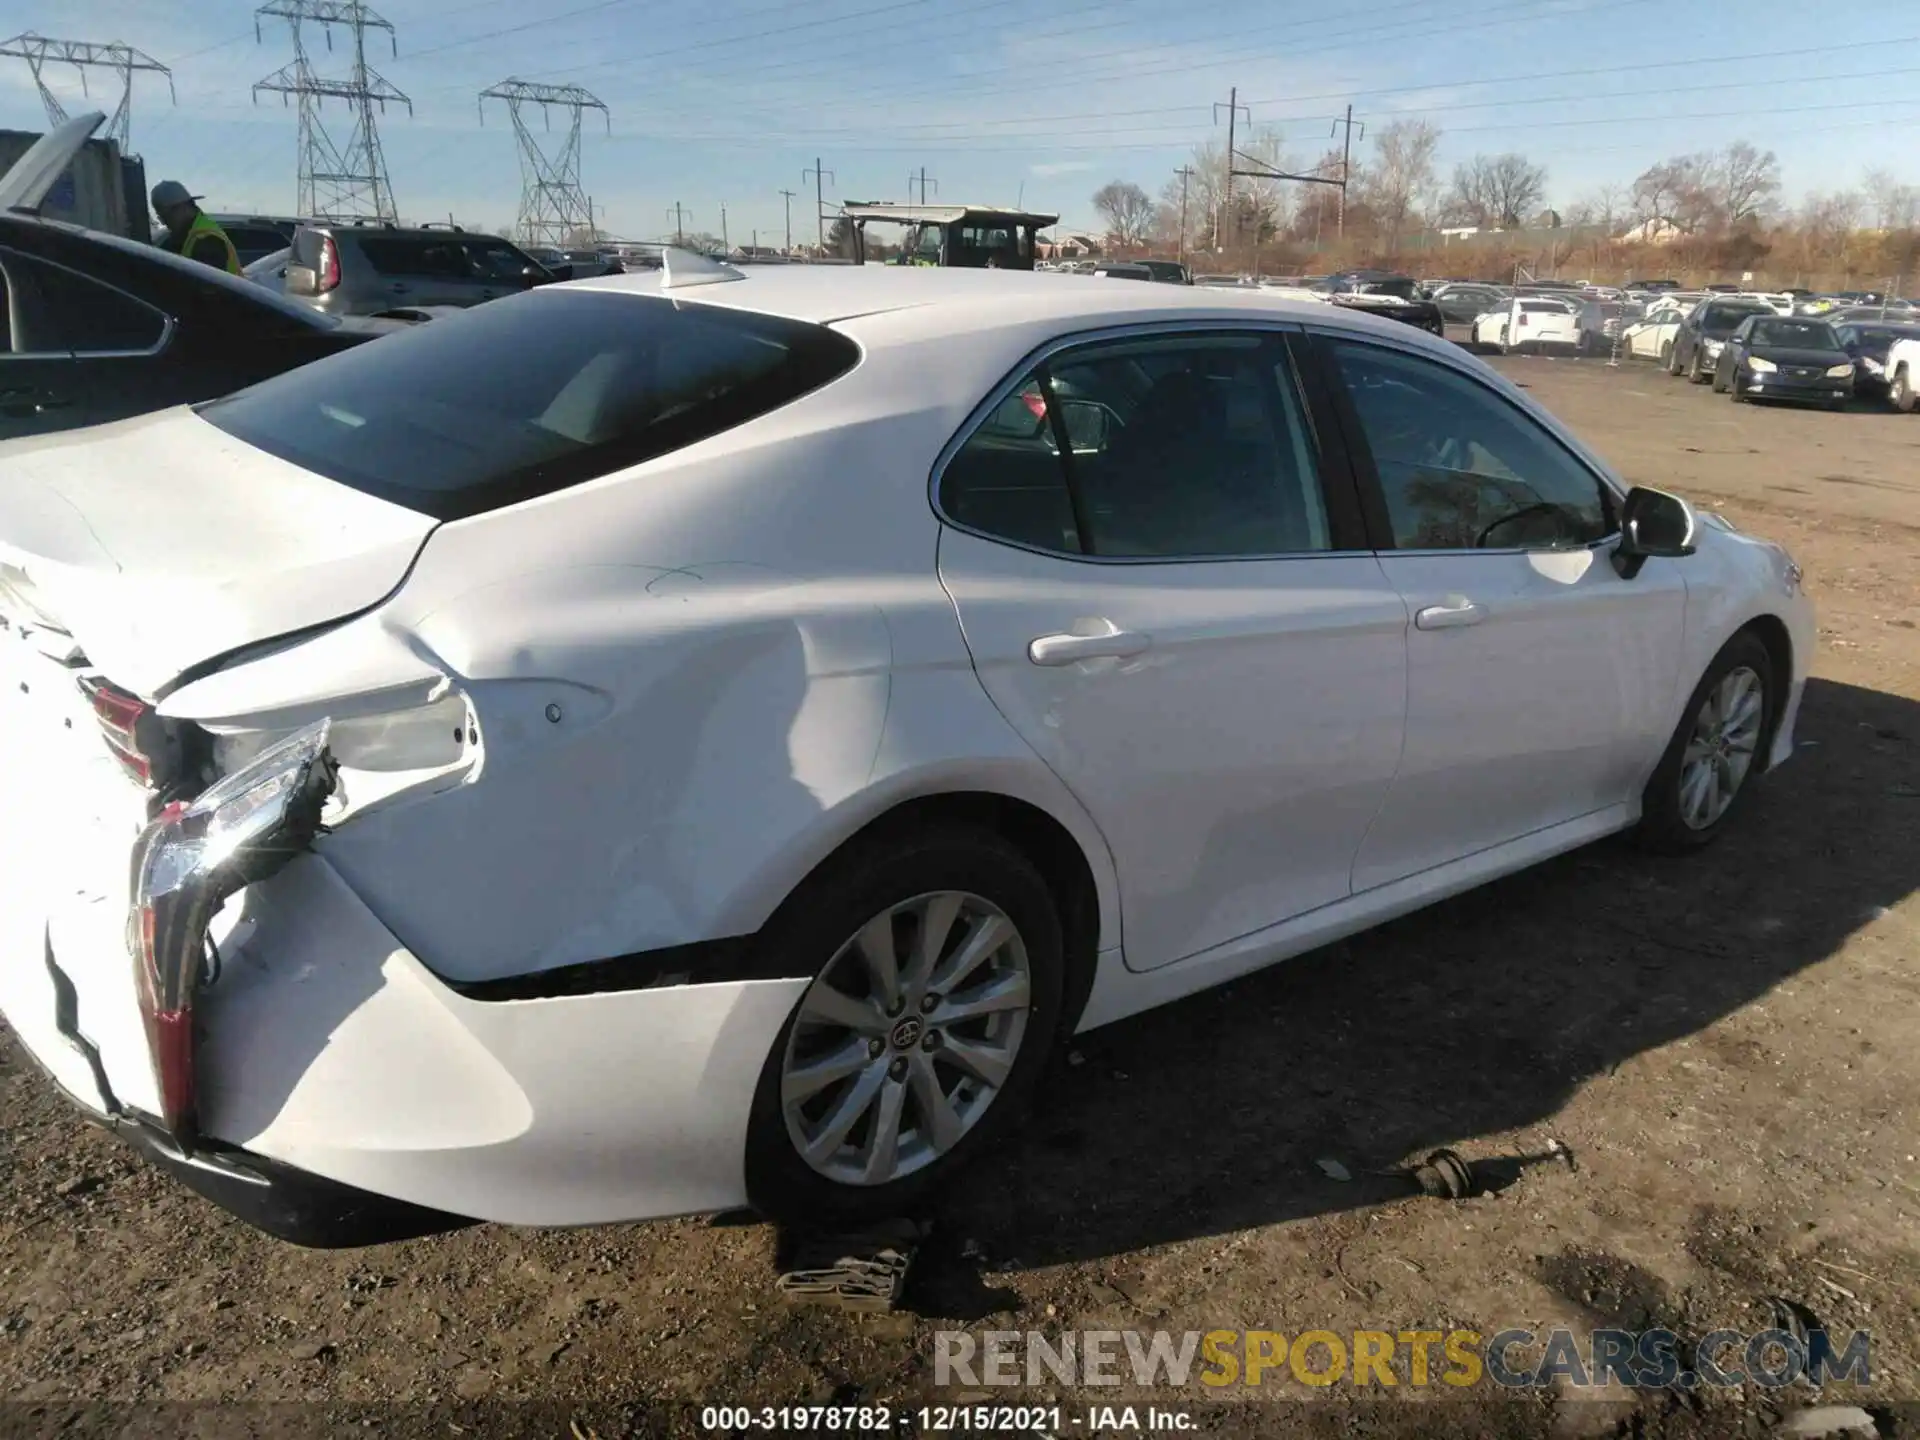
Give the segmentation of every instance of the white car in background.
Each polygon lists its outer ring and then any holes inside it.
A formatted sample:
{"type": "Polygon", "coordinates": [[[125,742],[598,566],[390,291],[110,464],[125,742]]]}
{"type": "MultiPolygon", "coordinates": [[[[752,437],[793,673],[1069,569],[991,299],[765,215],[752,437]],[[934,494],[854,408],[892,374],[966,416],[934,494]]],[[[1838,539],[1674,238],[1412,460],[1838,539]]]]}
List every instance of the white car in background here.
{"type": "Polygon", "coordinates": [[[1671,352],[1675,337],[1683,320],[1705,296],[1698,294],[1671,293],[1654,300],[1643,317],[1629,325],[1622,333],[1629,357],[1664,363],[1671,352]]]}
{"type": "Polygon", "coordinates": [[[1496,347],[1504,354],[1525,349],[1559,347],[1576,351],[1580,346],[1579,301],[1530,295],[1514,297],[1503,305],[1476,318],[1471,328],[1471,340],[1477,345],[1496,347]]]}
{"type": "Polygon", "coordinates": [[[788,1220],[900,1215],[1014,1122],[1065,1037],[1185,996],[1620,830],[1680,852],[1720,834],[1759,773],[1788,758],[1816,630],[1787,554],[1661,492],[1632,488],[1525,393],[1444,340],[1352,310],[1168,285],[1065,286],[1014,272],[794,266],[742,272],[670,252],[661,270],[540,287],[195,407],[0,449],[1,684],[0,1012],[73,1101],[190,1185],[280,1235],[318,1245],[388,1239],[476,1219],[564,1227],[751,1205],[788,1220]]]}
{"type": "Polygon", "coordinates": [[[1920,408],[1920,338],[1906,338],[1895,341],[1890,347],[1883,367],[1890,402],[1899,412],[1911,414],[1920,408]]]}

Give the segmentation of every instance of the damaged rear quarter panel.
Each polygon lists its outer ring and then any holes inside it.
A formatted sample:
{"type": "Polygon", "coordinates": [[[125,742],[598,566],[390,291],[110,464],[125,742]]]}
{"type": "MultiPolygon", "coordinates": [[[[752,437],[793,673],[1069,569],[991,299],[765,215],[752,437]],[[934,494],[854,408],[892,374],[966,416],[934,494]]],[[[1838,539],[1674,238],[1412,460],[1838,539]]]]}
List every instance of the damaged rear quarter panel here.
{"type": "Polygon", "coordinates": [[[478,715],[481,762],[474,782],[420,803],[367,814],[323,842],[327,856],[413,953],[451,980],[489,979],[705,939],[737,901],[732,889],[870,774],[886,715],[891,651],[881,611],[840,585],[804,585],[755,566],[723,565],[674,568],[592,566],[531,573],[472,589],[414,622],[415,633],[451,670],[478,715]]]}

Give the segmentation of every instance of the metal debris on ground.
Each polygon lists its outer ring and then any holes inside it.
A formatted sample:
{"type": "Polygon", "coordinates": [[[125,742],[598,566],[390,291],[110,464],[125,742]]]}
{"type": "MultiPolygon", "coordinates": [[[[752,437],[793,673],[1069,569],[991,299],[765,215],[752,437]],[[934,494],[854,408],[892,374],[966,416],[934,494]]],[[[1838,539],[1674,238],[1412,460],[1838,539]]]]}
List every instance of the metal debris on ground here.
{"type": "Polygon", "coordinates": [[[1796,1412],[1786,1417],[1773,1433],[1781,1437],[1798,1437],[1802,1440],[1817,1440],[1821,1437],[1866,1437],[1870,1440],[1879,1435],[1876,1423],[1868,1412],[1858,1406],[1820,1406],[1796,1412]]]}
{"type": "Polygon", "coordinates": [[[1452,1150],[1443,1148],[1433,1151],[1424,1161],[1404,1172],[1423,1194],[1437,1198],[1461,1199],[1472,1195],[1476,1188],[1476,1181],[1469,1163],[1452,1150]]]}
{"type": "Polygon", "coordinates": [[[927,1228],[918,1222],[905,1220],[884,1223],[856,1232],[826,1235],[793,1235],[786,1270],[777,1281],[778,1290],[792,1302],[830,1304],[853,1311],[891,1312],[900,1301],[910,1267],[927,1228]]]}

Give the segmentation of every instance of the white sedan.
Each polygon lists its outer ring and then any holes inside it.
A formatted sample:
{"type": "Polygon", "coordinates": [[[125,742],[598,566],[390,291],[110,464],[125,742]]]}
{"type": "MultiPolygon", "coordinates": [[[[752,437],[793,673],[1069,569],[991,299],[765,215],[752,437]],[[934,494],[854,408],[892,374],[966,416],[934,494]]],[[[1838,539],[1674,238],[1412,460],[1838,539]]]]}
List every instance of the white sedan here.
{"type": "Polygon", "coordinates": [[[1788,758],[1816,629],[1786,552],[1618,475],[1524,393],[1455,346],[1359,311],[1173,286],[1067,286],[1006,272],[787,267],[742,272],[672,253],[662,270],[545,287],[365,346],[207,405],[0,449],[4,630],[0,1011],[75,1104],[190,1185],[277,1234],[309,1244],[357,1244],[477,1220],[564,1227],[752,1205],[775,1217],[854,1220],[919,1204],[1035,1101],[1046,1056],[1069,1036],[1178,999],[1620,830],[1677,853],[1721,834],[1762,772],[1788,758]]]}
{"type": "Polygon", "coordinates": [[[1682,322],[1702,297],[1695,295],[1674,295],[1662,297],[1651,304],[1645,315],[1626,327],[1622,334],[1629,357],[1664,363],[1670,355],[1675,337],[1682,322]]]}
{"type": "Polygon", "coordinates": [[[1580,348],[1579,302],[1534,296],[1516,296],[1495,309],[1478,316],[1472,324],[1471,337],[1474,344],[1499,348],[1502,353],[1551,347],[1580,348]]]}

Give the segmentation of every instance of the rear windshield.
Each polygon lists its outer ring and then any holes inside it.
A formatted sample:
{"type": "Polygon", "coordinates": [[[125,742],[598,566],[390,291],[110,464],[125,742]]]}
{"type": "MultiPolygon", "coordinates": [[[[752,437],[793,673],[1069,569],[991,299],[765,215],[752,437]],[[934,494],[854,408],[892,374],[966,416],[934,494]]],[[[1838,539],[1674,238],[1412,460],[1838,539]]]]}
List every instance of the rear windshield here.
{"type": "Polygon", "coordinates": [[[504,299],[359,346],[200,407],[202,418],[250,445],[348,486],[442,520],[458,519],[555,491],[678,449],[754,419],[842,375],[856,363],[860,351],[849,339],[822,326],[657,296],[550,290],[504,299]]]}
{"type": "Polygon", "coordinates": [[[1700,329],[1706,334],[1720,336],[1729,335],[1751,315],[1770,315],[1775,313],[1770,307],[1759,305],[1743,305],[1739,306],[1712,304],[1702,316],[1700,329]]]}

